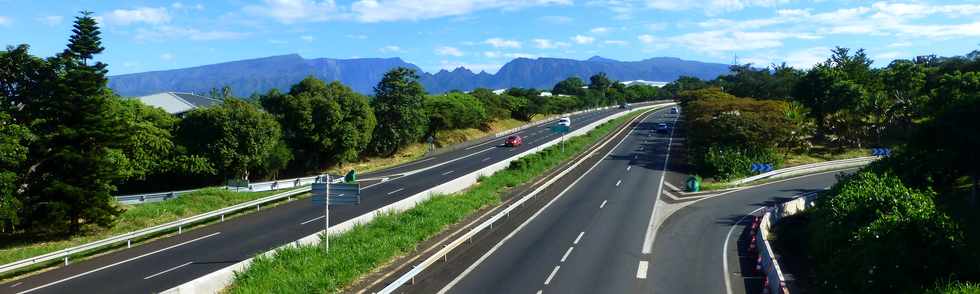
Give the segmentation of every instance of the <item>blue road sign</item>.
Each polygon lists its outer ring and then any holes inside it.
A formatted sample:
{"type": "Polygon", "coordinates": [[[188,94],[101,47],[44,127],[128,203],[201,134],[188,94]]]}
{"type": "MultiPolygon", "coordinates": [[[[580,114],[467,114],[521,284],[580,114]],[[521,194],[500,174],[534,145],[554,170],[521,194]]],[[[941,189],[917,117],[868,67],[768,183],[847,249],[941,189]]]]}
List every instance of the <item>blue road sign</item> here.
{"type": "Polygon", "coordinates": [[[552,126],[551,129],[554,133],[567,133],[570,131],[570,127],[568,125],[560,124],[556,124],[552,126]]]}
{"type": "Polygon", "coordinates": [[[770,164],[764,163],[752,163],[750,168],[752,172],[760,173],[772,171],[774,167],[770,164]]]}
{"type": "MultiPolygon", "coordinates": [[[[329,184],[329,201],[331,205],[360,204],[360,189],[359,184],[355,183],[345,184],[347,183],[338,183],[336,184],[329,184]]],[[[313,203],[317,205],[324,205],[326,193],[327,185],[326,183],[314,183],[311,189],[313,195],[311,198],[313,203]]]]}
{"type": "Polygon", "coordinates": [[[872,148],[872,155],[875,156],[889,156],[890,154],[890,149],[886,148],[872,148]]]}

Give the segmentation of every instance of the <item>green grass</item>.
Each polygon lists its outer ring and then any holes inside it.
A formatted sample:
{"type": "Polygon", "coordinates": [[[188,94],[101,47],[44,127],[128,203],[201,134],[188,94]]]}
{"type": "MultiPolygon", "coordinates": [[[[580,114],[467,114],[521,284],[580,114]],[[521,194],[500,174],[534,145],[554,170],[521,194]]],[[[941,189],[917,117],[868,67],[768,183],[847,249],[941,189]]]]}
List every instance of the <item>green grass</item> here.
{"type": "Polygon", "coordinates": [[[813,147],[807,152],[794,152],[787,154],[782,168],[821,162],[839,160],[868,156],[872,155],[869,149],[856,149],[858,148],[845,149],[827,148],[819,145],[813,147]]]}
{"type": "Polygon", "coordinates": [[[934,288],[930,289],[925,292],[927,294],[975,294],[980,293],[980,283],[964,282],[955,281],[953,282],[947,282],[941,283],[934,288]]]}
{"type": "Polygon", "coordinates": [[[227,290],[231,293],[313,293],[341,291],[359,277],[384,264],[394,257],[413,251],[419,243],[434,236],[449,226],[462,220],[482,208],[498,204],[501,194],[512,188],[532,180],[583,150],[631,118],[639,114],[635,112],[630,115],[609,122],[584,135],[566,141],[565,152],[560,152],[555,146],[525,157],[511,164],[510,168],[480,179],[478,184],[460,193],[432,198],[405,212],[381,216],[368,224],[356,227],[344,234],[330,237],[330,249],[327,253],[319,246],[304,246],[280,250],[271,257],[259,255],[245,272],[236,274],[234,284],[227,290]]]}
{"type": "MultiPolygon", "coordinates": [[[[177,198],[165,201],[138,205],[120,205],[126,210],[117,219],[115,226],[107,229],[90,229],[79,235],[67,238],[63,237],[29,238],[22,235],[4,235],[0,243],[0,265],[76,246],[114,236],[169,222],[236,204],[287,191],[283,190],[260,192],[234,192],[219,188],[208,188],[187,194],[177,198]]],[[[44,266],[40,265],[14,274],[22,273],[44,266]]],[[[59,262],[55,260],[52,264],[59,262]]]]}

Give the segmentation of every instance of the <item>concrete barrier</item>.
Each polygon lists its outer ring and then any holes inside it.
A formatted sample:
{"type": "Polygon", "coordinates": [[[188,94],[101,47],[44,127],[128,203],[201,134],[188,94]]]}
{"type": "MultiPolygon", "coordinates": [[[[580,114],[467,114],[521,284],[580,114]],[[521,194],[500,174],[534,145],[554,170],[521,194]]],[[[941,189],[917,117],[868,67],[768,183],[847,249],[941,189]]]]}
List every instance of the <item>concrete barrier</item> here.
{"type": "MultiPolygon", "coordinates": [[[[507,168],[512,161],[537,152],[561,142],[562,138],[556,138],[539,146],[478,170],[459,177],[386,206],[332,226],[326,231],[327,235],[336,235],[348,231],[357,225],[366,224],[379,215],[404,211],[410,209],[434,196],[455,193],[463,190],[476,183],[481,176],[489,176],[496,172],[507,168]]],[[[231,285],[234,279],[235,273],[246,270],[254,258],[250,258],[162,292],[170,294],[181,293],[216,293],[231,285]]],[[[318,245],[322,239],[323,231],[302,238],[262,254],[271,255],[284,248],[307,245],[318,245]]],[[[583,135],[604,123],[626,115],[631,112],[622,112],[611,115],[568,133],[565,137],[573,137],[583,135]]],[[[634,108],[633,110],[640,110],[664,107],[675,104],[671,102],[634,108]]]]}

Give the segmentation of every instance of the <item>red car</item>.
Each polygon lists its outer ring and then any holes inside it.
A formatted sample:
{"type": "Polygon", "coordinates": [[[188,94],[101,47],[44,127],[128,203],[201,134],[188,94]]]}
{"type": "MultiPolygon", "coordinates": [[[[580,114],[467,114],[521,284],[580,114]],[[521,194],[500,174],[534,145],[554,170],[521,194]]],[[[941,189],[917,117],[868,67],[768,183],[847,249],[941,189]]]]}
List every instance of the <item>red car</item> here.
{"type": "Polygon", "coordinates": [[[511,147],[515,147],[521,145],[523,142],[521,137],[516,135],[512,135],[514,136],[509,136],[505,141],[505,146],[511,147]]]}

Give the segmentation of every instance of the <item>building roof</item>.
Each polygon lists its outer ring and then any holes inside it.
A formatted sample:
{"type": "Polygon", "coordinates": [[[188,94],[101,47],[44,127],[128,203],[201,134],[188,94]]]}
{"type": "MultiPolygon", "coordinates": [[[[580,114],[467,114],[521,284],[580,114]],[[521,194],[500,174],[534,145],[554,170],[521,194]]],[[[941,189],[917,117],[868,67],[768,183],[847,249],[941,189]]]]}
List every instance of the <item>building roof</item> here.
{"type": "Polygon", "coordinates": [[[214,106],[222,102],[219,100],[190,93],[164,92],[138,97],[136,98],[145,104],[162,108],[170,114],[180,114],[197,108],[214,106]]]}

